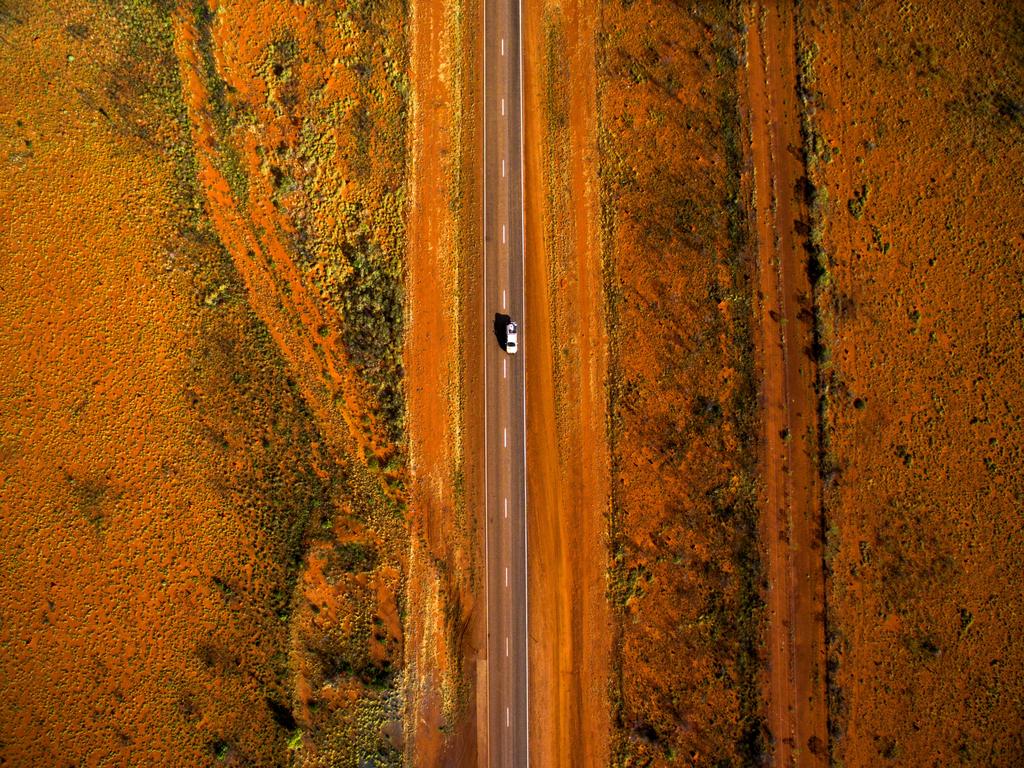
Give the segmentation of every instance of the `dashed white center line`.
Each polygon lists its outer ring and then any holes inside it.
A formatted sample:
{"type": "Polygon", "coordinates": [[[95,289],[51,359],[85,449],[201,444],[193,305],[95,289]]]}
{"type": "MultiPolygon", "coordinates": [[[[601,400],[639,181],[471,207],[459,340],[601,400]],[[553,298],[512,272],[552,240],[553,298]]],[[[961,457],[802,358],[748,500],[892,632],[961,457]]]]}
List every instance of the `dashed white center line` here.
{"type": "Polygon", "coordinates": [[[503,439],[504,447],[508,448],[507,447],[507,428],[503,428],[503,439]]]}
{"type": "Polygon", "coordinates": [[[504,515],[506,519],[508,516],[508,500],[506,497],[504,500],[504,515]]]}
{"type": "Polygon", "coordinates": [[[503,37],[501,40],[501,55],[505,57],[505,40],[503,37]]]}
{"type": "Polygon", "coordinates": [[[506,637],[506,657],[510,656],[509,655],[509,639],[510,638],[506,637]]]}
{"type": "Polygon", "coordinates": [[[503,97],[501,100],[501,112],[502,116],[506,116],[505,100],[503,97]]]}
{"type": "Polygon", "coordinates": [[[508,569],[509,568],[505,567],[505,585],[507,588],[508,584],[508,569]]]}
{"type": "Polygon", "coordinates": [[[503,309],[507,308],[507,300],[506,302],[507,296],[506,291],[507,290],[503,289],[503,296],[502,303],[503,309]]]}
{"type": "Polygon", "coordinates": [[[506,168],[505,161],[503,158],[501,162],[502,172],[503,179],[506,175],[506,168]]]}
{"type": "Polygon", "coordinates": [[[507,378],[507,360],[503,358],[503,378],[507,378]]]}
{"type": "Polygon", "coordinates": [[[506,225],[502,224],[502,243],[505,244],[507,235],[506,225]]]}
{"type": "Polygon", "coordinates": [[[510,727],[510,708],[506,706],[506,727],[510,727]]]}

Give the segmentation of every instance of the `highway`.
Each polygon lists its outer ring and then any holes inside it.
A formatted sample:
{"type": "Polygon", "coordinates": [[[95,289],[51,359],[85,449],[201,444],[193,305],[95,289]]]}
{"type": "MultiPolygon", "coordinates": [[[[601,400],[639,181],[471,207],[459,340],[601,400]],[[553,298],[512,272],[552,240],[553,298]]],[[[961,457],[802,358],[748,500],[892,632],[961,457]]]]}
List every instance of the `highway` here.
{"type": "Polygon", "coordinates": [[[483,290],[484,484],[487,638],[487,681],[486,766],[519,767],[529,764],[529,703],[526,489],[525,380],[529,343],[529,322],[524,309],[524,285],[521,0],[483,0],[483,58],[483,290]],[[519,351],[512,355],[503,350],[505,316],[519,323],[519,351]]]}

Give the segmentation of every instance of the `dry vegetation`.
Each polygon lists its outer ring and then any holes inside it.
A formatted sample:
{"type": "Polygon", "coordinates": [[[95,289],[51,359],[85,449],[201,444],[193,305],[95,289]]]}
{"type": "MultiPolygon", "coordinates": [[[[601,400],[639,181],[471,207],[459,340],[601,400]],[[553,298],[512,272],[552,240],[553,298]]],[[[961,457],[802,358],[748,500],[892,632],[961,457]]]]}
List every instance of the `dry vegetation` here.
{"type": "Polygon", "coordinates": [[[656,765],[678,760],[740,764],[756,760],[762,749],[758,655],[761,609],[754,485],[754,444],[757,428],[750,325],[750,265],[746,249],[746,215],[739,197],[740,135],[736,83],[741,47],[739,9],[730,2],[704,4],[685,10],[666,4],[639,2],[604,5],[599,68],[606,290],[612,339],[610,380],[612,465],[611,552],[608,593],[618,620],[613,689],[613,761],[621,765],[656,765]]]}
{"type": "MultiPolygon", "coordinates": [[[[452,488],[434,497],[422,489],[424,547],[411,546],[405,380],[408,5],[402,0],[337,2],[113,0],[0,0],[0,251],[0,749],[1,764],[400,765],[408,691],[419,690],[430,754],[470,753],[468,669],[461,667],[475,572],[465,505],[461,389],[450,412],[427,414],[460,444],[422,456],[452,488]],[[437,698],[406,664],[411,626],[447,686],[437,698]],[[423,605],[406,602],[408,574],[424,574],[423,605]]],[[[1022,753],[1020,573],[1024,564],[1021,361],[1024,168],[1024,13],[1009,3],[832,2],[798,6],[798,63],[815,325],[821,424],[818,468],[825,492],[830,753],[834,765],[1014,765],[1022,753]]],[[[611,760],[615,765],[756,764],[764,754],[761,570],[756,509],[758,406],[750,323],[752,281],[736,78],[743,76],[742,9],[734,0],[678,5],[643,0],[600,4],[597,57],[601,251],[609,339],[608,430],[611,464],[607,598],[614,612],[611,760]]],[[[546,4],[541,29],[544,202],[559,455],[571,455],[580,358],[571,294],[585,293],[573,273],[578,205],[580,126],[573,124],[568,30],[580,9],[546,4]]],[[[461,37],[472,25],[461,5],[445,20],[458,105],[438,121],[454,134],[429,146],[444,153],[450,221],[439,233],[458,284],[441,313],[462,318],[467,266],[471,129],[463,135],[461,37]]],[[[452,332],[444,368],[420,370],[424,383],[462,369],[463,326],[452,332]]]]}
{"type": "MultiPolygon", "coordinates": [[[[807,266],[814,288],[815,340],[806,351],[818,365],[821,426],[817,467],[826,493],[823,530],[828,586],[830,752],[834,765],[1014,764],[1020,755],[1019,612],[1015,609],[1021,560],[1020,422],[1022,243],[1019,227],[1022,158],[1024,14],[1011,6],[836,2],[804,4],[797,9],[799,89],[809,220],[807,266]]],[[[740,60],[735,5],[702,5],[683,12],[654,3],[603,5],[600,111],[607,293],[612,342],[610,437],[613,451],[610,594],[619,622],[612,696],[617,731],[613,757],[622,764],[657,764],[684,757],[696,762],[749,763],[764,750],[758,695],[761,579],[757,556],[752,448],[757,431],[748,328],[750,290],[737,159],[736,65],[740,60]]]]}
{"type": "Polygon", "coordinates": [[[3,431],[0,440],[3,588],[0,592],[3,711],[0,756],[10,764],[118,762],[339,765],[400,763],[407,537],[403,371],[406,52],[404,3],[166,2],[141,0],[29,3],[0,3],[0,139],[5,167],[0,192],[5,218],[2,273],[3,431]]]}
{"type": "Polygon", "coordinates": [[[831,752],[836,765],[1016,765],[1021,756],[1019,575],[1024,554],[1021,520],[1021,339],[1022,243],[1020,227],[1024,138],[1024,14],[1012,4],[808,3],[798,11],[801,84],[811,201],[822,405],[825,422],[821,468],[826,485],[831,752]]]}

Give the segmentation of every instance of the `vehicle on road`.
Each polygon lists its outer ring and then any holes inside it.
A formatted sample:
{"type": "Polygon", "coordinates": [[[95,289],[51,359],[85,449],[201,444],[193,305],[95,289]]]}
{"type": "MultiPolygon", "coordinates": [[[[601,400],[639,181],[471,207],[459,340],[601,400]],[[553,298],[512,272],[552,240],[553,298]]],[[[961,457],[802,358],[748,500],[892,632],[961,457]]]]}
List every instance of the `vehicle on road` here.
{"type": "Polygon", "coordinates": [[[518,329],[517,324],[513,321],[509,321],[506,327],[506,341],[505,348],[507,353],[512,354],[516,353],[517,349],[517,341],[518,329]]]}

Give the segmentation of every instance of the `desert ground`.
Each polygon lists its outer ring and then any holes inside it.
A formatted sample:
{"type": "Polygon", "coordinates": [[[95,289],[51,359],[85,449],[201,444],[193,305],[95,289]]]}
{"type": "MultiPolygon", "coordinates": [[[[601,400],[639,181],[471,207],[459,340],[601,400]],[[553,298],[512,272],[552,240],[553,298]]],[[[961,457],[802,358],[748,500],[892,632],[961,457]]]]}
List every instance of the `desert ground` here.
{"type": "Polygon", "coordinates": [[[438,603],[409,602],[410,573],[426,588],[440,570],[424,553],[410,477],[404,370],[409,39],[403,4],[385,3],[308,7],[288,2],[200,3],[4,3],[0,10],[3,142],[3,376],[2,525],[3,760],[7,765],[401,764],[413,748],[403,722],[421,684],[408,662],[426,639],[449,631],[438,603]]]}
{"type": "MultiPolygon", "coordinates": [[[[1024,479],[1024,8],[1009,0],[948,3],[901,0],[524,0],[522,7],[527,489],[531,765],[542,766],[1018,766],[1024,758],[1024,613],[1020,612],[1024,479]]],[[[482,379],[482,226],[482,1],[465,0],[0,0],[0,758],[3,766],[484,766],[488,765],[482,379]]]]}
{"type": "Polygon", "coordinates": [[[1023,687],[1018,584],[1023,541],[1021,528],[1022,374],[1022,161],[1024,157],[1024,13],[1018,4],[973,2],[960,5],[884,3],[864,10],[839,3],[801,5],[796,20],[812,209],[810,236],[823,261],[817,284],[824,502],[830,744],[832,759],[842,765],[1013,765],[1023,754],[1020,701],[1023,687]]]}

